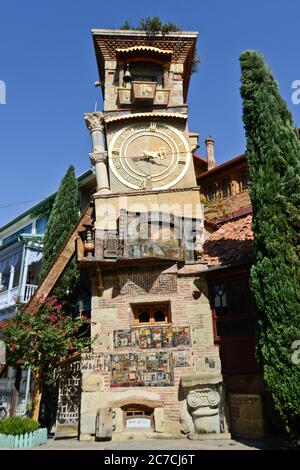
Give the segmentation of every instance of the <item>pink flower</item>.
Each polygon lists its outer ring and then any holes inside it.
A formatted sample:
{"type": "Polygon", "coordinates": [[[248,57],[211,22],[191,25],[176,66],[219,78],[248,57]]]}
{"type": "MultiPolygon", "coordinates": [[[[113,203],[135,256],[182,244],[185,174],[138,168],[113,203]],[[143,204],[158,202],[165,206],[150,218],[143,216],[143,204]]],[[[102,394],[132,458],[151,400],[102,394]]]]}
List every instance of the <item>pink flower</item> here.
{"type": "Polygon", "coordinates": [[[53,315],[49,315],[49,320],[50,318],[51,323],[53,323],[57,321],[57,317],[56,316],[52,314],[53,315]]]}
{"type": "Polygon", "coordinates": [[[12,350],[18,349],[17,348],[17,344],[16,343],[12,343],[10,347],[12,350]]]}
{"type": "Polygon", "coordinates": [[[74,345],[70,342],[68,344],[68,348],[69,350],[74,349],[74,345]]]}

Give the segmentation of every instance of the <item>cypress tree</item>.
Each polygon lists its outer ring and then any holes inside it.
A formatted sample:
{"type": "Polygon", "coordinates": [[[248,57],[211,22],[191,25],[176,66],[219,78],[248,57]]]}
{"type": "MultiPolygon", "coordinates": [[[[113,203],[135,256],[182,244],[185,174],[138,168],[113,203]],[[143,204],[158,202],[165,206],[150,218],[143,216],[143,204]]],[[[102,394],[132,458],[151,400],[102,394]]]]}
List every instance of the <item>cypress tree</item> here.
{"type": "MultiPolygon", "coordinates": [[[[79,196],[78,183],[74,173],[74,167],[70,166],[60,184],[49,219],[44,240],[44,250],[42,262],[42,268],[40,276],[41,280],[46,275],[56,257],[74,228],[79,219],[79,196]]],[[[55,288],[53,293],[61,299],[65,299],[76,286],[79,276],[79,271],[77,267],[76,260],[73,258],[55,288]]]]}
{"type": "Polygon", "coordinates": [[[261,54],[255,51],[246,51],[240,56],[241,72],[241,94],[243,101],[243,118],[247,141],[247,156],[249,168],[250,195],[253,207],[253,224],[254,240],[253,247],[254,263],[251,270],[250,282],[257,319],[257,354],[272,407],[281,429],[293,435],[299,435],[300,425],[300,365],[295,363],[292,346],[295,341],[300,339],[300,291],[299,286],[300,272],[299,251],[300,205],[300,142],[292,116],[279,94],[278,85],[261,54]]]}

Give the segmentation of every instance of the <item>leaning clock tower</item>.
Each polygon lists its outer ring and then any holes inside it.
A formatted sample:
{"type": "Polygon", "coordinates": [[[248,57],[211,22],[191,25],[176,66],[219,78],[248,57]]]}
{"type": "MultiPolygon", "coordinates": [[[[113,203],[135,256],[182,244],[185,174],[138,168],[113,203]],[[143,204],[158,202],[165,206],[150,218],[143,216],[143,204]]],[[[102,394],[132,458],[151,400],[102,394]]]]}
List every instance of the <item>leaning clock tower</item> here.
{"type": "Polygon", "coordinates": [[[198,136],[188,130],[188,108],[186,102],[195,51],[197,36],[196,32],[148,33],[143,31],[117,30],[92,30],[104,106],[103,112],[86,113],[84,117],[92,138],[93,146],[90,159],[95,168],[97,188],[93,196],[94,217],[77,243],[78,260],[91,281],[92,311],[91,315],[93,344],[92,353],[87,356],[82,379],[81,438],[88,439],[96,433],[100,437],[112,437],[116,434],[131,433],[180,433],[197,432],[197,427],[215,432],[224,430],[224,417],[219,409],[222,398],[222,380],[218,350],[214,345],[211,316],[206,285],[200,275],[205,265],[202,259],[203,218],[193,162],[193,153],[197,147],[198,136]]]}

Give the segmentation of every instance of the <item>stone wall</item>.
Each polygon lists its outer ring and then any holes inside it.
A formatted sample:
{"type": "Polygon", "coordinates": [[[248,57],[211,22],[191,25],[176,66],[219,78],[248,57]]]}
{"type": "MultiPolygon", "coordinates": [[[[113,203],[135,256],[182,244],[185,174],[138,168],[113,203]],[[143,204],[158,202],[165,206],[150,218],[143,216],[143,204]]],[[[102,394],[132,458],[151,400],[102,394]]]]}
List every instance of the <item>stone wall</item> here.
{"type": "MultiPolygon", "coordinates": [[[[95,418],[98,407],[110,406],[114,411],[114,432],[123,432],[123,421],[120,403],[150,405],[154,409],[155,431],[176,434],[184,430],[181,423],[181,409],[186,407],[186,394],[181,385],[182,374],[198,374],[212,364],[220,364],[218,348],[214,346],[213,337],[212,321],[208,298],[206,281],[199,279],[198,273],[193,274],[184,267],[178,268],[177,264],[152,265],[148,264],[133,268],[124,268],[112,271],[106,270],[103,274],[104,291],[102,297],[98,296],[95,279],[93,280],[92,305],[92,336],[94,340],[93,351],[99,353],[116,354],[113,344],[113,330],[134,327],[134,318],[132,310],[132,303],[170,302],[171,310],[171,321],[173,326],[190,326],[191,334],[191,345],[183,349],[189,350],[191,359],[189,367],[174,367],[174,384],[170,386],[119,387],[110,388],[111,372],[104,370],[83,374],[83,388],[81,410],[81,438],[85,439],[95,432],[95,418]],[[195,296],[195,291],[201,294],[195,296]]],[[[154,352],[156,351],[135,348],[130,348],[130,352],[154,352]]],[[[128,347],[123,350],[118,348],[117,354],[128,353],[128,347]]]]}

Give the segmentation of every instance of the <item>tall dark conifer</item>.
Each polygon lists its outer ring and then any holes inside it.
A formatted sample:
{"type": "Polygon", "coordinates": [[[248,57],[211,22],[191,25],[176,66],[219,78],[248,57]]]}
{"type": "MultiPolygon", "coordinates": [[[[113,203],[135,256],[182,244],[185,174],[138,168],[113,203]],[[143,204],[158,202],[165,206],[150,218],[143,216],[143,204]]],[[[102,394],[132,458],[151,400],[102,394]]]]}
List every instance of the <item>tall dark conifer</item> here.
{"type": "Polygon", "coordinates": [[[261,54],[255,51],[245,51],[240,58],[242,75],[241,80],[241,94],[243,101],[243,118],[247,141],[247,156],[249,167],[250,193],[253,207],[254,261],[251,271],[251,285],[258,322],[257,327],[257,353],[273,408],[283,429],[294,435],[300,434],[300,365],[295,363],[292,346],[295,341],[300,339],[300,272],[299,249],[300,211],[300,143],[293,119],[279,93],[277,83],[261,54]]]}
{"type": "MultiPolygon", "coordinates": [[[[74,167],[70,166],[60,184],[49,219],[44,241],[44,251],[40,278],[44,277],[49,270],[53,262],[77,223],[79,216],[79,198],[78,183],[74,173],[74,167]]],[[[55,295],[62,299],[66,298],[76,285],[79,277],[79,273],[75,259],[73,259],[65,271],[54,290],[55,295]]]]}

